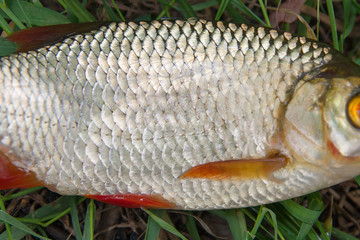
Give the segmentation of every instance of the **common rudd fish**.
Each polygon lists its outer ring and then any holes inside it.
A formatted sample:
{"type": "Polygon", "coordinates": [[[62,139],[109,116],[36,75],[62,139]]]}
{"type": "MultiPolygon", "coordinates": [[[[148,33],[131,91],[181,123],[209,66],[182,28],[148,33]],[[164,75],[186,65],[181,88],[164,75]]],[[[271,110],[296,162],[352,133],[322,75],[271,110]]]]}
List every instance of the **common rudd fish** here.
{"type": "Polygon", "coordinates": [[[190,209],[214,209],[243,207],[269,203],[299,196],[349,179],[360,173],[360,68],[331,47],[306,38],[259,27],[192,19],[188,20],[142,22],[74,24],[35,28],[14,33],[8,39],[18,44],[18,53],[0,59],[0,189],[21,187],[44,186],[61,194],[85,196],[121,206],[190,209]]]}

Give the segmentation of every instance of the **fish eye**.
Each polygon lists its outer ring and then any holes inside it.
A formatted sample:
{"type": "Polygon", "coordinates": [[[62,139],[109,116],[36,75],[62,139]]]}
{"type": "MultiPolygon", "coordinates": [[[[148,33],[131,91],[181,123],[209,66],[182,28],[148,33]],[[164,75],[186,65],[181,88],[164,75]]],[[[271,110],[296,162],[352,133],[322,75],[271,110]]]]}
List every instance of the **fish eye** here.
{"type": "Polygon", "coordinates": [[[346,109],[347,117],[350,122],[355,128],[360,130],[360,93],[358,93],[350,98],[348,101],[347,107],[346,109]]]}

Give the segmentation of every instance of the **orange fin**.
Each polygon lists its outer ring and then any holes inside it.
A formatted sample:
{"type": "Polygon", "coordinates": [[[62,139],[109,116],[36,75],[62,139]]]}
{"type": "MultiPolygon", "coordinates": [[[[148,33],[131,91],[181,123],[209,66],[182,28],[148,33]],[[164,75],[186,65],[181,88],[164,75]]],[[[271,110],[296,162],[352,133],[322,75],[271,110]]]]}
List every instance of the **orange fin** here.
{"type": "Polygon", "coordinates": [[[172,209],[176,208],[175,204],[172,203],[162,198],[161,196],[157,195],[134,194],[118,194],[116,195],[85,195],[86,197],[94,199],[103,202],[113,205],[130,208],[138,208],[142,207],[149,208],[157,208],[172,209]]]}
{"type": "Polygon", "coordinates": [[[7,149],[2,146],[0,148],[0,190],[10,189],[15,188],[27,188],[39,186],[45,186],[42,182],[37,179],[34,173],[25,169],[17,167],[12,163],[12,159],[16,161],[16,156],[9,155],[7,149]]]}
{"type": "Polygon", "coordinates": [[[226,179],[240,179],[267,178],[271,180],[276,180],[272,178],[271,174],[276,171],[286,166],[288,162],[287,158],[283,156],[274,156],[274,157],[255,159],[248,159],[232,160],[213,162],[204,164],[196,166],[191,168],[182,175],[180,179],[192,178],[211,179],[217,180],[226,179]]]}
{"type": "Polygon", "coordinates": [[[10,35],[7,39],[17,44],[18,46],[17,52],[23,52],[33,50],[49,45],[56,43],[62,40],[67,37],[72,36],[76,34],[86,33],[99,28],[105,24],[103,23],[68,23],[70,24],[65,24],[49,26],[37,27],[21,30],[10,35]]]}

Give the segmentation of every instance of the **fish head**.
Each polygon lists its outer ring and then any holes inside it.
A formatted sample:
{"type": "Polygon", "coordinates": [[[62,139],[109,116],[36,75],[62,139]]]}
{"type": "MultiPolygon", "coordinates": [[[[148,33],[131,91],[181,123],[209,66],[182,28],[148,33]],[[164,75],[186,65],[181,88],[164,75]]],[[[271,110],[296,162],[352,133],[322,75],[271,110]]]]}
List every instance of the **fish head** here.
{"type": "MultiPolygon", "coordinates": [[[[316,169],[313,171],[326,171],[335,178],[338,178],[337,182],[348,179],[360,174],[360,71],[348,71],[344,65],[340,64],[337,66],[326,68],[319,72],[314,76],[306,76],[298,82],[294,88],[294,92],[289,100],[285,110],[284,136],[287,147],[296,160],[308,164],[309,168],[316,169]],[[343,69],[339,69],[342,65],[343,69]]],[[[354,64],[349,64],[356,69],[360,68],[354,64]]]]}
{"type": "Polygon", "coordinates": [[[352,162],[353,161],[360,161],[360,77],[351,76],[347,78],[333,78],[331,85],[326,95],[326,101],[325,101],[323,117],[326,124],[326,129],[327,145],[330,152],[341,160],[352,162]]]}

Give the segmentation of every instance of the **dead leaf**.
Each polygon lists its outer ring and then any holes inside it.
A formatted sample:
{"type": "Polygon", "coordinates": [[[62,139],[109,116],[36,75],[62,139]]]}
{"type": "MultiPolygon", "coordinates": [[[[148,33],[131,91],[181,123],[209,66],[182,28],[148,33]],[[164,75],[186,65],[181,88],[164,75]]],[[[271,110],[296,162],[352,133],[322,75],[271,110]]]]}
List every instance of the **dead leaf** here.
{"type": "MultiPolygon", "coordinates": [[[[278,26],[281,22],[291,23],[297,20],[297,16],[292,14],[287,13],[283,11],[276,11],[270,14],[270,21],[272,26],[274,27],[278,26]]],[[[306,1],[307,0],[288,0],[281,4],[279,8],[285,9],[289,10],[298,14],[300,14],[302,8],[306,1]]]]}

